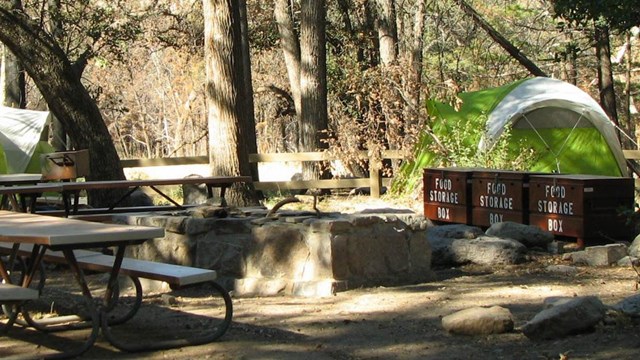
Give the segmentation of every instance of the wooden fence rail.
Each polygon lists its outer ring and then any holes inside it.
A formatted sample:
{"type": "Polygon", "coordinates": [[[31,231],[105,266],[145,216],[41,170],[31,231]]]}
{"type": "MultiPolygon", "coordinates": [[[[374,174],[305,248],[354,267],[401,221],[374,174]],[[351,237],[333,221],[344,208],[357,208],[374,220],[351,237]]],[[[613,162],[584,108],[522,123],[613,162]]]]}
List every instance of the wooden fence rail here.
{"type": "MultiPolygon", "coordinates": [[[[266,191],[295,190],[310,189],[314,188],[323,189],[358,188],[362,187],[369,188],[371,197],[379,197],[383,186],[389,186],[392,178],[383,178],[380,171],[370,171],[370,176],[366,178],[332,179],[320,180],[264,181],[254,181],[254,186],[257,190],[266,191]]],[[[277,153],[249,154],[249,161],[253,163],[274,162],[313,162],[338,160],[338,156],[325,152],[305,152],[301,153],[277,153]]],[[[209,160],[208,156],[196,156],[194,157],[182,157],[147,159],[135,159],[121,160],[121,164],[125,168],[203,164],[208,164],[209,160]]],[[[401,153],[397,151],[386,150],[379,155],[383,159],[403,159],[401,153]]],[[[368,159],[372,164],[375,160],[366,151],[360,151],[355,155],[360,159],[368,159]]]]}

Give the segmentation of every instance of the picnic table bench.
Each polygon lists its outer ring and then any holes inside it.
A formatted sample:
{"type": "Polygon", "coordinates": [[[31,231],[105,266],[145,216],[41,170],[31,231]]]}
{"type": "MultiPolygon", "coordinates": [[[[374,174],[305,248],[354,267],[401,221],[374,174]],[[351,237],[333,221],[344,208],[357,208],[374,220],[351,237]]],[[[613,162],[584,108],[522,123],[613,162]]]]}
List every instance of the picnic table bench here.
{"type": "MultiPolygon", "coordinates": [[[[124,257],[122,261],[119,274],[130,278],[135,286],[135,300],[129,311],[117,318],[110,318],[107,323],[102,324],[103,328],[103,334],[113,345],[122,350],[133,352],[165,349],[181,346],[205,344],[215,340],[224,334],[231,324],[233,311],[231,298],[228,292],[216,282],[217,274],[215,270],[206,269],[128,258],[124,257]],[[139,278],[166,282],[173,289],[180,289],[188,286],[207,283],[220,295],[224,306],[223,318],[210,332],[201,336],[184,339],[155,342],[151,344],[145,343],[132,344],[120,341],[111,333],[108,327],[126,322],[134,316],[141,306],[143,298],[143,293],[139,278]]],[[[94,272],[107,273],[112,272],[115,256],[91,250],[76,250],[75,254],[78,266],[84,270],[94,272]]],[[[67,264],[64,254],[59,251],[47,251],[41,259],[46,262],[58,264],[67,264]]],[[[46,331],[50,321],[40,323],[27,314],[25,318],[28,324],[40,330],[46,331]]],[[[31,256],[33,248],[32,244],[22,244],[18,247],[16,255],[26,257],[31,256]]],[[[10,255],[14,248],[10,244],[0,243],[0,254],[10,255]]],[[[32,289],[24,289],[34,291],[37,299],[37,291],[32,289]]],[[[66,317],[62,320],[66,322],[70,319],[66,317]]],[[[16,286],[10,286],[14,288],[23,289],[16,286]]],[[[102,321],[107,321],[105,316],[102,321]]]]}
{"type": "Polygon", "coordinates": [[[23,287],[11,284],[0,283],[0,303],[9,302],[18,302],[37,299],[39,295],[37,290],[23,287]]]}
{"type": "MultiPolygon", "coordinates": [[[[39,297],[39,293],[36,289],[25,288],[16,285],[4,283],[0,283],[0,304],[13,305],[19,306],[23,303],[30,300],[34,300],[39,297]]],[[[7,322],[3,325],[0,324],[0,332],[3,332],[9,329],[15,321],[18,313],[17,308],[9,317],[7,322]]]]}

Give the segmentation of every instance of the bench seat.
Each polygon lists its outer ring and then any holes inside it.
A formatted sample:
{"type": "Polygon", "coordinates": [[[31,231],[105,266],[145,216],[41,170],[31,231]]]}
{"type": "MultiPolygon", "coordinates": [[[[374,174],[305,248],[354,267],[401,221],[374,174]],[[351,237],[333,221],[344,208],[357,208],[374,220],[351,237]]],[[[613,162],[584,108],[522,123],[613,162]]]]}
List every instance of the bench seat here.
{"type": "Polygon", "coordinates": [[[17,302],[21,301],[34,300],[38,298],[39,294],[37,290],[28,288],[24,288],[19,286],[10,284],[0,283],[0,303],[7,302],[17,302]]]}
{"type": "MultiPolygon", "coordinates": [[[[173,288],[186,286],[215,280],[217,276],[216,271],[212,270],[179,265],[169,264],[129,258],[124,258],[119,273],[128,276],[142,278],[166,282],[173,288]]],[[[86,270],[101,272],[110,272],[116,256],[102,254],[96,251],[84,250],[75,250],[74,253],[80,267],[86,270]]],[[[53,251],[47,250],[43,258],[44,261],[62,264],[67,263],[61,251],[53,251]]],[[[19,250],[18,255],[25,256],[31,255],[31,244],[21,244],[19,250]]],[[[12,248],[11,244],[5,243],[0,243],[0,253],[9,254],[12,248]]]]}

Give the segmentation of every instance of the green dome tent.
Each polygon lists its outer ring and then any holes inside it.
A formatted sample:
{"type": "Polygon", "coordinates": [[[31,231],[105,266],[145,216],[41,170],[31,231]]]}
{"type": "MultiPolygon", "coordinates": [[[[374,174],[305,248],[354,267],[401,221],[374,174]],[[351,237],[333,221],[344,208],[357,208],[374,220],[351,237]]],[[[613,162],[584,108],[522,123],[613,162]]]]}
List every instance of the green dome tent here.
{"type": "Polygon", "coordinates": [[[0,106],[0,174],[15,173],[40,173],[40,154],[53,152],[53,149],[44,141],[40,141],[44,130],[49,120],[50,116],[50,112],[19,109],[8,107],[0,106]]]}
{"type": "Polygon", "coordinates": [[[461,140],[468,147],[470,152],[478,155],[491,149],[506,130],[508,134],[508,156],[515,159],[523,149],[532,150],[535,159],[527,171],[616,176],[628,176],[625,159],[613,124],[596,101],[586,93],[573,85],[556,79],[539,77],[519,81],[496,88],[458,94],[462,104],[457,112],[452,106],[433,100],[427,101],[428,112],[432,118],[432,128],[424,130],[412,160],[404,163],[392,185],[392,192],[409,192],[418,185],[424,168],[441,166],[446,162],[446,149],[438,150],[436,145],[439,138],[445,137],[449,133],[461,133],[461,127],[481,129],[461,140]]]}

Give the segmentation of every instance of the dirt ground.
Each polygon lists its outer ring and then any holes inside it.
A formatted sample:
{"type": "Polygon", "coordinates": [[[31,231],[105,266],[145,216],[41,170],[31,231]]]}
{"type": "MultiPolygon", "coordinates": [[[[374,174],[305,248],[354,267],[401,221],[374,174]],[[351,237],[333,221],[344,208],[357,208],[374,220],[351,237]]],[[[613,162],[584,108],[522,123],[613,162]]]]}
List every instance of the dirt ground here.
{"type": "MultiPolygon", "coordinates": [[[[437,278],[434,282],[396,287],[382,287],[355,289],[324,298],[307,298],[284,296],[261,298],[233,298],[234,314],[232,326],[224,336],[214,343],[171,350],[129,354],[116,350],[101,336],[94,347],[83,355],[83,359],[103,359],[112,358],[135,359],[389,359],[636,359],[640,356],[640,320],[611,315],[592,332],[549,341],[531,341],[519,332],[518,328],[542,309],[542,302],[545,297],[596,295],[608,306],[636,293],[637,275],[631,267],[580,267],[576,275],[562,275],[549,273],[544,269],[550,264],[562,263],[561,257],[538,253],[526,264],[494,268],[474,266],[436,270],[437,278]],[[441,317],[469,307],[498,305],[508,308],[515,316],[516,330],[506,334],[473,337],[447,334],[441,327],[441,317]]],[[[143,341],[158,333],[165,335],[177,327],[189,328],[188,321],[201,321],[200,316],[184,316],[183,312],[200,311],[202,316],[208,313],[207,304],[210,300],[207,288],[200,288],[170,297],[147,293],[143,309],[149,310],[144,321],[135,317],[123,338],[132,342],[143,341]],[[168,328],[158,328],[159,324],[169,324],[178,312],[182,317],[168,328]]],[[[19,358],[50,353],[72,339],[81,339],[87,336],[87,330],[45,334],[17,328],[0,339],[0,357],[15,355],[19,358]]],[[[50,287],[66,286],[72,282],[66,272],[52,271],[50,287]]]]}
{"type": "MultiPolygon", "coordinates": [[[[606,305],[612,305],[629,296],[637,294],[638,274],[630,267],[578,267],[578,273],[568,275],[546,272],[547,265],[564,263],[559,255],[531,252],[531,261],[520,265],[493,267],[471,266],[435,270],[437,278],[432,282],[402,286],[353,289],[325,298],[307,298],[288,296],[253,298],[233,298],[233,323],[225,335],[214,343],[170,350],[138,353],[125,353],[116,349],[101,335],[94,346],[80,358],[87,359],[300,359],[304,360],[327,359],[345,360],[356,359],[589,359],[640,359],[640,320],[612,314],[591,332],[549,341],[530,341],[518,329],[543,308],[543,300],[548,297],[597,295],[606,305]],[[474,337],[449,334],[442,329],[441,318],[453,312],[475,306],[489,306],[498,305],[508,308],[514,316],[516,329],[511,333],[474,337]]],[[[145,304],[139,314],[126,324],[117,326],[119,336],[131,344],[151,339],[157,335],[165,338],[177,332],[197,329],[214,311],[210,288],[200,287],[167,296],[145,292],[145,304]]],[[[14,328],[6,335],[0,335],[0,357],[35,358],[74,346],[88,335],[88,330],[67,331],[47,334],[21,328],[14,328]]],[[[69,294],[59,297],[56,288],[74,292],[72,277],[67,273],[55,269],[50,272],[45,290],[51,301],[43,306],[54,308],[66,303],[69,294]]],[[[398,207],[384,202],[372,204],[369,200],[363,204],[353,204],[346,212],[375,207],[398,207]]],[[[89,277],[93,288],[102,289],[104,275],[89,277]]]]}

